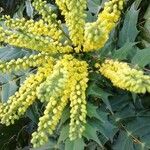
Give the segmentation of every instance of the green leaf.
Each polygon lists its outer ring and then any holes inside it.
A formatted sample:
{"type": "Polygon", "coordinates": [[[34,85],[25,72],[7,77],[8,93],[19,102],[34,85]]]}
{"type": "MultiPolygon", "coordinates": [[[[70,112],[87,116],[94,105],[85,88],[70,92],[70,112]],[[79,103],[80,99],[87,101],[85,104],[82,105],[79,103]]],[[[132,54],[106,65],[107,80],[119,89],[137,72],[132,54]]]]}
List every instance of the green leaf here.
{"type": "Polygon", "coordinates": [[[133,120],[126,122],[128,123],[124,126],[124,130],[121,130],[117,139],[113,147],[114,150],[119,150],[117,149],[126,150],[146,150],[150,149],[150,118],[146,117],[138,117],[134,119],[131,119],[133,120]]]}
{"type": "Polygon", "coordinates": [[[94,117],[101,121],[102,122],[104,122],[103,117],[102,119],[101,115],[99,115],[97,111],[97,107],[92,104],[88,102],[87,105],[87,116],[91,117],[90,118],[94,117]]]}
{"type": "Polygon", "coordinates": [[[18,86],[17,86],[15,81],[8,81],[8,83],[3,85],[2,86],[2,102],[6,102],[9,98],[9,97],[15,93],[18,88],[18,86]]]}
{"type": "Polygon", "coordinates": [[[71,141],[68,139],[66,140],[65,145],[65,150],[84,150],[84,146],[85,146],[84,142],[82,138],[78,139],[73,141],[71,141]]]}
{"type": "Polygon", "coordinates": [[[125,150],[135,150],[134,146],[132,141],[127,135],[124,131],[123,131],[119,134],[118,139],[113,147],[113,150],[120,150],[118,149],[125,150]]]}
{"type": "Polygon", "coordinates": [[[69,137],[69,125],[65,125],[67,126],[63,126],[62,130],[61,128],[60,137],[59,135],[58,143],[63,142],[69,137]]]}
{"type": "Polygon", "coordinates": [[[62,114],[62,116],[60,122],[60,127],[62,125],[69,119],[70,115],[70,110],[68,106],[66,107],[65,108],[62,114]]]}
{"type": "Polygon", "coordinates": [[[28,52],[22,49],[10,47],[2,47],[4,48],[0,48],[0,59],[6,61],[13,59],[19,58],[24,56],[28,54],[28,52]]]}
{"type": "Polygon", "coordinates": [[[88,92],[87,91],[88,95],[91,95],[95,97],[101,98],[102,100],[106,105],[108,109],[112,112],[112,109],[110,104],[109,101],[108,97],[112,95],[111,94],[106,92],[95,84],[96,83],[91,83],[93,84],[89,85],[88,92]]]}
{"type": "Polygon", "coordinates": [[[118,93],[114,93],[110,100],[110,101],[113,111],[120,111],[129,104],[132,100],[131,94],[130,96],[129,94],[125,92],[121,93],[122,92],[116,92],[118,93]]]}
{"type": "Polygon", "coordinates": [[[100,10],[101,6],[100,7],[101,1],[102,0],[88,0],[88,5],[87,3],[88,7],[88,8],[90,12],[95,14],[100,10]]]}
{"type": "Polygon", "coordinates": [[[24,3],[22,3],[17,11],[13,16],[15,18],[22,18],[24,16],[23,13],[25,9],[25,7],[24,3]]]}
{"type": "Polygon", "coordinates": [[[31,18],[33,18],[33,8],[31,2],[31,0],[26,0],[25,3],[26,7],[26,11],[27,15],[31,18]]]}
{"type": "Polygon", "coordinates": [[[138,16],[139,12],[135,7],[135,2],[127,12],[125,16],[125,17],[122,29],[121,30],[119,33],[119,42],[118,40],[119,47],[121,47],[127,42],[133,42],[131,43],[135,42],[135,40],[139,32],[138,31],[136,25],[137,27],[138,16]]]}
{"type": "Polygon", "coordinates": [[[113,141],[114,136],[118,130],[117,127],[110,122],[108,116],[109,114],[107,112],[101,111],[102,108],[103,110],[102,105],[99,109],[98,113],[101,118],[102,118],[103,122],[102,122],[98,120],[93,119],[89,119],[88,122],[92,127],[96,129],[97,132],[101,134],[101,135],[97,137],[99,137],[101,142],[104,144],[108,141],[111,140],[109,141],[113,141]],[[103,138],[100,137],[102,136],[103,138]]]}
{"type": "Polygon", "coordinates": [[[143,34],[143,43],[144,43],[146,47],[150,47],[150,4],[149,7],[148,7],[144,16],[144,17],[146,20],[145,21],[144,30],[145,30],[143,34]]]}
{"type": "Polygon", "coordinates": [[[96,20],[96,16],[93,16],[91,12],[90,11],[86,11],[86,16],[87,14],[86,21],[87,22],[92,22],[96,20]]]}
{"type": "Polygon", "coordinates": [[[49,139],[49,142],[41,147],[39,148],[32,148],[29,150],[54,150],[57,143],[55,142],[57,141],[50,141],[49,139]]]}
{"type": "Polygon", "coordinates": [[[134,43],[128,42],[124,44],[124,46],[117,50],[116,49],[112,55],[113,60],[114,59],[121,60],[126,60],[127,59],[129,55],[133,55],[136,51],[136,50],[133,46],[137,43],[134,43]]]}
{"type": "Polygon", "coordinates": [[[139,50],[138,50],[134,57],[133,56],[132,63],[136,65],[137,63],[138,65],[139,66],[143,68],[147,65],[150,64],[150,48],[145,48],[147,49],[139,50]]]}
{"type": "Polygon", "coordinates": [[[1,92],[1,96],[2,102],[6,102],[8,100],[9,96],[13,95],[16,91],[18,88],[18,87],[15,80],[14,79],[15,76],[14,75],[6,74],[0,74],[0,80],[2,89],[1,92]]]}
{"type": "Polygon", "coordinates": [[[98,138],[97,132],[97,128],[94,126],[90,125],[90,123],[87,123],[85,127],[85,132],[84,130],[83,136],[87,138],[89,140],[93,140],[99,144],[99,146],[103,147],[102,143],[101,142],[98,138]]]}
{"type": "Polygon", "coordinates": [[[26,116],[32,120],[32,122],[36,123],[37,124],[38,124],[40,113],[39,115],[37,103],[35,103],[31,106],[30,107],[26,112],[26,116]]]}

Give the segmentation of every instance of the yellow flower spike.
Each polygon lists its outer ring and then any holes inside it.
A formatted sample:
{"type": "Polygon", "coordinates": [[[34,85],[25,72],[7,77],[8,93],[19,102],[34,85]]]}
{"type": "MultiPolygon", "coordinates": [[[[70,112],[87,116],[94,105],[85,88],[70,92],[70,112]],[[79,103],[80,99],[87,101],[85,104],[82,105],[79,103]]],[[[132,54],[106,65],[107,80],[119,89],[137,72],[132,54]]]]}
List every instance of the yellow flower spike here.
{"type": "Polygon", "coordinates": [[[72,41],[75,46],[82,45],[83,43],[84,28],[85,24],[85,17],[86,17],[85,13],[86,5],[87,1],[85,0],[79,0],[81,1],[75,0],[71,0],[73,1],[68,0],[60,1],[62,0],[57,0],[56,2],[59,7],[62,11],[62,13],[65,17],[66,23],[68,27],[70,35],[70,37],[72,41]]]}
{"type": "Polygon", "coordinates": [[[104,9],[98,16],[98,20],[92,23],[86,23],[85,27],[84,38],[84,46],[83,44],[84,49],[82,50],[86,51],[90,51],[98,49],[103,47],[107,40],[108,40],[109,36],[110,33],[115,26],[116,22],[118,21],[120,17],[121,11],[123,9],[122,4],[123,6],[123,0],[115,0],[117,1],[110,0],[110,1],[105,3],[104,9]]]}
{"type": "Polygon", "coordinates": [[[87,77],[88,75],[87,64],[85,62],[81,62],[78,67],[77,70],[80,72],[79,76],[76,74],[78,76],[74,77],[75,82],[73,83],[76,85],[72,86],[71,91],[70,99],[71,113],[70,111],[71,115],[70,118],[71,118],[70,122],[70,126],[69,135],[70,140],[74,140],[78,138],[81,138],[82,133],[84,130],[84,126],[86,122],[86,112],[87,114],[86,107],[86,100],[85,91],[87,87],[87,83],[88,79],[87,77]]]}
{"type": "Polygon", "coordinates": [[[146,91],[150,93],[150,76],[146,75],[145,76],[143,71],[140,71],[130,67],[127,63],[121,62],[116,61],[118,60],[107,60],[101,65],[99,70],[101,74],[105,76],[106,78],[110,79],[114,86],[116,86],[122,89],[130,91],[136,93],[146,93],[146,91]]]}
{"type": "Polygon", "coordinates": [[[33,5],[35,8],[39,13],[40,14],[42,15],[42,19],[48,24],[48,28],[52,30],[50,30],[52,38],[59,40],[63,39],[62,38],[63,33],[61,29],[61,22],[59,21],[57,21],[57,15],[55,14],[54,13],[50,7],[46,4],[46,1],[42,0],[34,0],[33,5]]]}
{"type": "Polygon", "coordinates": [[[51,63],[49,60],[49,68],[45,68],[44,66],[40,67],[39,68],[36,74],[32,74],[25,80],[24,84],[22,84],[18,92],[15,93],[15,95],[10,97],[6,104],[4,104],[4,108],[0,118],[1,118],[1,123],[4,124],[9,125],[14,123],[14,120],[19,119],[19,117],[23,115],[27,109],[36,99],[36,90],[37,86],[39,86],[45,79],[49,73],[51,73],[53,65],[53,60],[51,60],[51,63]]]}
{"type": "Polygon", "coordinates": [[[56,3],[59,7],[61,11],[62,9],[62,15],[66,15],[64,14],[68,13],[69,10],[68,9],[65,2],[64,1],[66,0],[56,0],[56,3]]]}
{"type": "Polygon", "coordinates": [[[68,69],[63,66],[61,61],[58,61],[56,65],[55,65],[53,70],[54,70],[52,74],[46,79],[46,81],[41,84],[37,90],[37,94],[38,98],[42,101],[40,102],[49,101],[49,97],[53,96],[54,97],[59,97],[62,93],[62,92],[66,87],[69,77],[69,74],[68,69]]]}
{"type": "Polygon", "coordinates": [[[7,105],[0,102],[0,121],[3,116],[4,110],[6,106],[7,105]]]}
{"type": "Polygon", "coordinates": [[[57,53],[68,53],[72,51],[72,47],[68,45],[66,45],[66,46],[49,38],[50,37],[37,36],[39,35],[34,36],[33,34],[27,34],[19,32],[13,32],[8,30],[4,30],[3,28],[3,34],[4,32],[5,36],[6,37],[0,38],[0,42],[1,41],[5,43],[9,43],[11,45],[23,48],[26,48],[35,50],[45,52],[49,52],[50,54],[57,53]]]}
{"type": "Polygon", "coordinates": [[[28,57],[24,56],[26,57],[15,59],[17,60],[13,59],[12,60],[8,62],[0,61],[0,70],[3,72],[7,72],[5,71],[9,72],[16,71],[23,69],[26,69],[30,67],[37,67],[48,61],[47,58],[48,57],[50,58],[48,54],[43,52],[35,55],[31,55],[28,57]]]}
{"type": "Polygon", "coordinates": [[[39,147],[48,142],[48,136],[52,134],[56,127],[56,126],[58,123],[61,117],[63,109],[64,109],[67,104],[69,95],[67,95],[63,94],[62,97],[57,97],[57,99],[53,98],[53,100],[51,99],[48,103],[44,112],[44,114],[40,119],[39,123],[38,124],[38,131],[37,131],[32,134],[32,138],[31,142],[35,148],[38,147],[39,147]],[[53,103],[54,101],[57,101],[57,104],[56,104],[54,109],[53,106],[54,108],[53,103]]]}
{"type": "Polygon", "coordinates": [[[21,30],[23,32],[30,33],[34,35],[43,36],[48,36],[54,39],[58,39],[60,33],[59,32],[61,31],[57,32],[56,31],[55,29],[50,26],[41,19],[37,21],[31,20],[27,20],[24,18],[20,19],[16,18],[18,19],[14,19],[10,18],[12,19],[8,19],[5,21],[5,25],[12,30],[13,29],[17,30],[21,30]]]}
{"type": "MultiPolygon", "coordinates": [[[[38,125],[38,129],[37,132],[33,133],[32,137],[33,137],[31,141],[34,147],[38,147],[42,145],[47,142],[48,138],[48,136],[52,134],[56,127],[61,117],[63,109],[67,104],[70,96],[70,99],[72,104],[74,99],[74,101],[78,100],[76,98],[80,97],[81,101],[80,104],[76,103],[76,105],[72,107],[71,112],[71,124],[74,120],[76,124],[77,125],[71,126],[70,130],[72,131],[73,129],[72,128],[76,129],[80,129],[78,131],[74,131],[74,133],[70,132],[70,139],[75,138],[81,137],[84,130],[84,125],[86,121],[85,119],[86,117],[86,113],[85,90],[87,86],[87,66],[86,62],[81,62],[74,58],[70,55],[63,55],[65,56],[61,59],[57,63],[54,67],[54,71],[53,73],[51,78],[48,77],[48,81],[50,78],[51,82],[49,83],[52,83],[52,79],[56,82],[56,79],[52,78],[53,77],[56,77],[62,73],[66,76],[66,72],[64,73],[65,69],[68,71],[67,80],[67,84],[64,85],[65,87],[64,91],[59,94],[59,92],[56,97],[55,94],[51,94],[46,98],[50,97],[43,116],[39,119],[40,121],[38,125]],[[74,76],[74,72],[79,72],[80,74],[80,79],[76,76],[74,76]],[[78,91],[73,87],[77,87],[78,91]],[[76,94],[76,93],[80,92],[80,95],[76,94]],[[77,96],[74,98],[73,94],[77,96]],[[77,119],[74,118],[76,115],[77,119]],[[41,136],[41,134],[43,135],[45,136],[41,136]]],[[[64,81],[63,81],[59,79],[60,85],[64,84],[64,81]]],[[[48,90],[47,89],[49,88],[43,86],[39,88],[44,89],[48,90]]],[[[53,89],[51,89],[47,91],[46,90],[47,94],[53,90],[53,89]]],[[[56,85],[52,87],[55,89],[56,85]]],[[[44,95],[43,93],[40,95],[44,95]]]]}

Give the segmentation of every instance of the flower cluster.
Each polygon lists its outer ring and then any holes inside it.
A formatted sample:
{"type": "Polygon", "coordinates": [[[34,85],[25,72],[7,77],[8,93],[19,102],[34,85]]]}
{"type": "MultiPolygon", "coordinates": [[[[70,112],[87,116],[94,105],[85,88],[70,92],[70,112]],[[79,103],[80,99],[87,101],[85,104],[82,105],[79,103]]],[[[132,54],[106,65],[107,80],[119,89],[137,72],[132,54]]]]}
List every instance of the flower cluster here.
{"type": "Polygon", "coordinates": [[[48,63],[44,63],[44,65],[38,68],[38,70],[36,74],[32,74],[28,77],[27,78],[16,93],[8,99],[7,103],[5,103],[1,110],[1,114],[0,116],[1,122],[2,124],[6,124],[7,126],[14,123],[14,121],[24,114],[29,106],[33,104],[33,103],[36,99],[36,88],[44,81],[48,74],[50,74],[53,68],[53,60],[49,61],[48,63]]]}
{"type": "Polygon", "coordinates": [[[113,60],[105,60],[105,62],[101,65],[99,70],[101,74],[105,76],[106,78],[110,79],[114,86],[116,86],[122,89],[123,89],[136,93],[145,93],[146,91],[150,93],[150,76],[146,75],[144,75],[144,72],[140,70],[136,70],[136,69],[130,67],[127,63],[115,61],[113,60]]]}
{"type": "Polygon", "coordinates": [[[67,0],[63,0],[65,1],[60,0],[56,0],[57,5],[59,6],[62,11],[62,13],[65,17],[66,23],[67,24],[72,42],[75,46],[79,45],[80,47],[83,43],[84,30],[85,22],[85,18],[86,0],[71,0],[73,1],[67,0]]]}
{"type": "Polygon", "coordinates": [[[6,30],[5,29],[1,27],[0,30],[0,41],[5,43],[9,43],[11,45],[24,48],[40,51],[44,52],[48,52],[52,54],[55,53],[67,53],[72,51],[72,47],[68,45],[63,44],[58,41],[56,41],[47,36],[44,37],[44,36],[35,35],[30,33],[24,32],[26,33],[17,30],[16,29],[14,33],[14,31],[6,30]]]}
{"type": "Polygon", "coordinates": [[[88,81],[87,77],[88,75],[87,66],[86,62],[82,61],[79,61],[71,56],[72,55],[66,55],[61,59],[60,59],[54,67],[54,70],[52,74],[48,77],[46,81],[41,84],[38,88],[37,93],[38,97],[40,98],[42,102],[46,101],[48,103],[45,109],[44,114],[39,120],[38,128],[37,132],[34,132],[32,136],[33,136],[32,141],[34,147],[38,147],[42,145],[48,141],[48,135],[51,135],[55,129],[60,119],[65,106],[66,106],[70,99],[71,114],[70,117],[70,130],[69,135],[71,140],[82,137],[82,133],[85,129],[84,125],[86,121],[86,100],[85,92],[87,85],[87,81],[88,81]]]}
{"type": "Polygon", "coordinates": [[[111,32],[114,27],[116,23],[119,19],[121,14],[121,10],[123,9],[123,0],[111,0],[113,1],[106,2],[105,5],[104,10],[100,13],[96,22],[90,23],[86,23],[85,28],[84,41],[84,51],[88,51],[95,50],[99,48],[103,47],[107,40],[108,40],[110,32],[111,32]]]}
{"type": "Polygon", "coordinates": [[[54,13],[51,7],[45,4],[48,2],[41,0],[34,0],[33,5],[34,7],[42,16],[43,21],[48,25],[49,33],[52,38],[57,40],[61,40],[63,35],[62,33],[63,33],[61,26],[61,21],[59,21],[61,20],[57,21],[57,17],[56,13],[54,13]]]}
{"type": "Polygon", "coordinates": [[[17,60],[13,59],[7,62],[1,61],[0,62],[0,70],[5,73],[6,72],[19,71],[17,70],[26,69],[32,67],[37,67],[43,64],[48,62],[49,60],[48,61],[49,57],[49,54],[47,53],[41,52],[41,53],[34,55],[30,55],[29,57],[25,56],[26,57],[15,59],[17,60]]]}
{"type": "Polygon", "coordinates": [[[11,16],[4,16],[4,20],[6,18],[7,20],[5,22],[5,26],[10,29],[12,29],[19,30],[23,32],[26,31],[28,33],[30,33],[34,35],[43,36],[49,36],[53,38],[54,40],[57,36],[58,39],[59,35],[56,35],[54,34],[59,32],[53,31],[51,27],[49,27],[49,25],[45,23],[43,19],[39,19],[39,20],[35,22],[34,20],[30,19],[31,20],[27,20],[24,18],[20,18],[22,19],[17,18],[13,19],[9,17],[11,16]]]}
{"type": "MultiPolygon", "coordinates": [[[[82,134],[85,129],[86,117],[87,112],[86,107],[86,93],[88,78],[88,66],[87,62],[82,60],[79,52],[84,52],[96,50],[104,46],[109,36],[109,34],[115,26],[121,14],[121,10],[123,9],[123,0],[111,0],[105,4],[104,9],[98,16],[98,18],[95,22],[89,23],[85,21],[86,19],[85,11],[87,2],[86,0],[55,0],[55,2],[59,7],[66,22],[65,26],[68,28],[69,34],[63,31],[63,27],[60,20],[57,21],[57,16],[51,7],[46,4],[46,1],[40,0],[34,0],[33,5],[41,16],[40,19],[35,20],[17,19],[12,19],[8,16],[3,17],[6,20],[0,28],[0,42],[23,48],[35,50],[37,51],[35,55],[11,60],[8,62],[0,61],[0,70],[3,72],[9,71],[10,72],[31,67],[35,67],[37,72],[29,76],[20,87],[18,91],[12,96],[11,96],[5,104],[0,103],[0,123],[8,125],[13,124],[15,120],[20,118],[25,112],[37,99],[46,105],[43,115],[39,119],[38,127],[37,131],[32,134],[32,141],[33,147],[38,147],[46,143],[48,140],[49,135],[53,134],[54,131],[61,118],[63,111],[67,104],[69,104],[70,110],[70,122],[69,137],[71,141],[82,137],[82,134]]],[[[141,93],[150,92],[150,87],[149,76],[143,74],[143,72],[129,67],[126,63],[110,60],[106,60],[100,67],[100,72],[112,81],[114,85],[132,92],[141,93]]]]}
{"type": "Polygon", "coordinates": [[[80,61],[80,63],[82,67],[78,68],[77,73],[75,75],[76,80],[75,81],[74,86],[71,87],[70,101],[71,101],[70,105],[71,109],[70,114],[71,112],[70,119],[70,125],[69,136],[70,140],[74,140],[82,137],[82,134],[85,129],[86,117],[87,112],[86,107],[86,99],[85,90],[86,92],[88,77],[87,79],[88,74],[86,69],[87,65],[85,62],[81,63],[80,61]]]}

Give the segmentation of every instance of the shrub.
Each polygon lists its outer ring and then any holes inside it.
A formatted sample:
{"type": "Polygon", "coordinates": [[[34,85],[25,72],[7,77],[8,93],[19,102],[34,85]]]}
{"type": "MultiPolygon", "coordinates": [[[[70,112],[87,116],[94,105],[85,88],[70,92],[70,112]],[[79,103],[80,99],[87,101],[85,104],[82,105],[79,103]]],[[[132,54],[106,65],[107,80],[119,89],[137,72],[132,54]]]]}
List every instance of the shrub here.
{"type": "MultiPolygon", "coordinates": [[[[141,148],[150,148],[146,138],[144,142],[135,135],[131,132],[143,120],[146,125],[150,121],[137,113],[142,112],[142,107],[138,112],[137,99],[139,104],[140,100],[137,94],[145,94],[150,93],[150,76],[142,68],[149,64],[147,59],[143,62],[137,61],[140,53],[144,53],[147,49],[142,50],[137,50],[135,40],[137,36],[138,32],[135,25],[137,21],[138,13],[134,3],[126,14],[122,28],[119,34],[116,45],[121,48],[117,50],[108,46],[113,46],[112,41],[114,35],[112,31],[116,26],[120,19],[125,1],[121,0],[112,0],[105,2],[103,10],[98,10],[98,14],[95,21],[86,20],[91,7],[87,7],[87,3],[85,0],[77,1],[67,1],[56,0],[55,2],[59,8],[62,16],[58,16],[55,12],[56,10],[52,7],[46,4],[46,1],[36,0],[33,3],[34,8],[39,12],[39,16],[34,19],[18,18],[10,18],[10,16],[2,16],[3,23],[0,29],[0,40],[3,45],[9,44],[12,46],[29,50],[33,50],[34,54],[30,53],[26,56],[9,60],[2,60],[0,63],[0,68],[3,73],[17,73],[19,70],[26,71],[28,68],[30,73],[22,83],[19,84],[20,88],[14,94],[10,94],[9,98],[5,103],[1,103],[0,117],[1,123],[8,126],[14,123],[30,109],[31,105],[38,103],[44,107],[43,115],[40,116],[37,130],[32,135],[31,142],[35,148],[43,145],[50,141],[50,137],[56,139],[58,147],[64,144],[66,149],[72,149],[72,144],[75,149],[84,149],[84,142],[91,144],[95,141],[98,145],[94,144],[95,147],[102,147],[106,142],[110,142],[117,137],[120,140],[127,138],[127,142],[131,142],[130,146],[134,146],[132,140],[136,141],[141,148]],[[126,118],[130,118],[130,121],[126,121],[126,118]],[[58,19],[62,17],[63,15],[65,19],[58,19]],[[103,102],[101,105],[101,99],[103,102]],[[120,103],[119,107],[117,103],[120,103]]],[[[112,146],[118,150],[121,142],[117,142],[112,146]]],[[[146,136],[143,130],[142,135],[146,136]]]]}

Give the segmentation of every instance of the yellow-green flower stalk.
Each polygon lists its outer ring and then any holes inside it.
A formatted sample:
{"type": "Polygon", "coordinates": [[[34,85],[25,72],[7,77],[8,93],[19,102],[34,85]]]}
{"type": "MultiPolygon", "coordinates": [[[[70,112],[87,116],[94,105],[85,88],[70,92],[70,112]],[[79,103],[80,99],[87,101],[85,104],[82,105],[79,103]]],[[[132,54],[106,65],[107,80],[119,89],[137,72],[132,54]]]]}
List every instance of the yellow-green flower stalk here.
{"type": "Polygon", "coordinates": [[[59,97],[66,88],[68,80],[69,80],[69,73],[67,68],[62,65],[61,60],[59,61],[58,61],[56,65],[55,65],[53,70],[54,70],[52,74],[51,75],[47,77],[46,81],[41,84],[37,90],[37,92],[38,98],[42,101],[40,102],[48,101],[51,96],[56,98],[59,97]]]}
{"type": "Polygon", "coordinates": [[[85,27],[84,42],[84,51],[90,51],[98,49],[103,47],[107,40],[108,40],[109,36],[110,33],[115,26],[118,21],[120,17],[121,11],[123,8],[123,4],[124,0],[110,0],[110,1],[105,3],[104,9],[103,11],[99,13],[98,18],[95,22],[90,23],[86,23],[85,27]]]}
{"type": "Polygon", "coordinates": [[[1,122],[2,124],[6,124],[7,126],[14,123],[14,121],[24,114],[29,106],[33,104],[33,103],[36,99],[36,88],[44,81],[48,74],[50,74],[52,70],[53,64],[53,60],[52,60],[47,64],[42,65],[44,66],[39,67],[37,72],[36,74],[32,74],[28,77],[27,78],[16,93],[8,99],[7,103],[5,103],[3,108],[1,109],[3,110],[0,117],[1,118],[1,122]]]}
{"type": "Polygon", "coordinates": [[[33,145],[34,148],[39,147],[43,145],[48,142],[48,136],[53,134],[53,132],[55,129],[61,117],[63,109],[64,109],[67,104],[68,100],[68,94],[64,93],[63,94],[61,97],[57,97],[55,100],[55,97],[52,96],[49,100],[49,101],[44,112],[44,114],[40,119],[39,123],[38,124],[38,130],[32,134],[32,139],[31,141],[33,145]]]}
{"type": "Polygon", "coordinates": [[[56,32],[54,28],[50,27],[47,23],[45,23],[43,19],[39,19],[38,21],[31,20],[33,19],[28,20],[24,18],[18,19],[20,18],[17,18],[13,19],[8,16],[5,16],[5,17],[7,20],[5,22],[6,27],[10,29],[10,30],[15,29],[13,30],[18,30],[26,33],[30,33],[34,35],[44,36],[48,36],[54,39],[58,38],[59,34],[58,36],[59,33],[56,32]]]}
{"type": "Polygon", "coordinates": [[[13,59],[9,61],[5,62],[6,61],[0,61],[0,69],[3,73],[8,72],[17,71],[22,69],[26,69],[32,67],[37,67],[49,61],[48,59],[50,59],[49,55],[47,54],[49,53],[45,53],[44,52],[34,55],[30,55],[29,57],[25,56],[23,58],[13,59]]]}
{"type": "Polygon", "coordinates": [[[51,29],[50,31],[52,38],[56,39],[57,40],[61,40],[63,36],[61,28],[61,23],[60,19],[59,21],[57,21],[57,17],[56,13],[54,13],[50,6],[49,6],[46,4],[47,2],[43,0],[34,0],[33,5],[35,9],[40,13],[38,14],[41,14],[43,19],[45,23],[47,23],[50,29],[51,29]]]}
{"type": "Polygon", "coordinates": [[[72,47],[68,45],[65,45],[57,41],[55,41],[49,37],[45,37],[36,35],[36,36],[30,33],[26,34],[18,31],[15,32],[8,30],[1,29],[0,32],[0,34],[3,34],[0,37],[0,41],[6,43],[10,43],[8,44],[18,47],[20,47],[35,50],[43,52],[48,52],[52,54],[57,53],[68,53],[72,51],[72,47]]]}
{"type": "Polygon", "coordinates": [[[68,27],[70,35],[70,37],[74,45],[77,46],[79,45],[80,47],[83,43],[83,37],[84,33],[85,19],[86,15],[85,14],[86,5],[87,1],[85,0],[71,0],[73,1],[67,0],[63,0],[65,1],[60,0],[56,0],[56,2],[61,10],[62,10],[62,13],[65,17],[66,23],[68,27]]]}
{"type": "Polygon", "coordinates": [[[82,136],[82,132],[83,132],[85,128],[84,126],[86,122],[86,102],[85,97],[86,99],[85,92],[86,88],[88,79],[87,78],[88,75],[87,70],[87,66],[86,62],[75,59],[70,55],[66,55],[54,66],[54,70],[53,73],[50,79],[48,76],[48,83],[46,80],[46,84],[50,86],[48,87],[43,86],[36,92],[41,95],[39,96],[45,95],[47,96],[42,99],[46,99],[48,103],[44,112],[44,114],[40,119],[37,132],[33,132],[33,137],[31,141],[32,142],[34,147],[38,147],[44,144],[48,141],[48,135],[51,135],[55,129],[61,117],[63,109],[66,106],[70,99],[71,102],[70,107],[71,105],[71,109],[70,134],[70,139],[73,140],[82,136]],[[52,89],[53,84],[52,83],[53,81],[56,82],[54,89],[52,89]],[[45,89],[45,93],[40,93],[42,89],[45,89]],[[54,77],[58,77],[59,81],[55,79],[54,77]],[[61,83],[59,77],[57,76],[62,76],[61,79],[61,83]],[[49,91],[49,87],[51,88],[49,91]],[[63,91],[59,91],[63,89],[63,91]],[[79,73],[74,73],[77,72],[79,73]],[[65,84],[64,82],[65,79],[65,84]]]}
{"type": "Polygon", "coordinates": [[[74,140],[82,137],[82,134],[85,129],[86,117],[87,112],[86,107],[86,96],[85,92],[87,87],[88,76],[88,72],[87,63],[83,62],[80,62],[76,72],[79,72],[75,74],[73,80],[75,81],[73,86],[71,87],[70,102],[71,111],[70,112],[70,125],[69,136],[70,140],[74,140]]]}
{"type": "Polygon", "coordinates": [[[122,89],[130,91],[136,93],[146,93],[146,91],[150,93],[150,76],[146,75],[144,75],[144,72],[140,70],[136,70],[136,69],[130,67],[127,63],[115,61],[113,60],[107,60],[101,65],[99,70],[101,74],[105,76],[106,78],[110,79],[114,86],[116,86],[122,89]]]}

